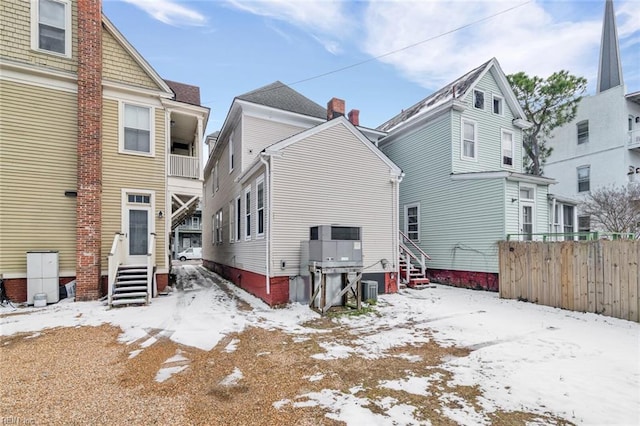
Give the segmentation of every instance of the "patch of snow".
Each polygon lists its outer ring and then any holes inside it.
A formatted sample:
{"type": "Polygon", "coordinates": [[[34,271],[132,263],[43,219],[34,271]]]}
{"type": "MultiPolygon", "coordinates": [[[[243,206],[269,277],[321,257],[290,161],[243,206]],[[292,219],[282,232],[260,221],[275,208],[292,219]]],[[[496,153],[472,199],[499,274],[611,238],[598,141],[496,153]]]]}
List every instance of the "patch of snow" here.
{"type": "Polygon", "coordinates": [[[172,376],[182,371],[188,367],[186,366],[173,366],[171,367],[164,367],[159,370],[156,375],[155,381],[161,383],[167,380],[172,376]]]}
{"type": "Polygon", "coordinates": [[[182,351],[178,350],[175,355],[169,358],[164,362],[165,364],[172,363],[187,361],[189,361],[190,360],[182,355],[182,351]]]}
{"type": "Polygon", "coordinates": [[[237,345],[240,341],[239,339],[235,339],[235,338],[225,347],[224,351],[228,353],[232,353],[233,352],[237,349],[237,345]]]}
{"type": "Polygon", "coordinates": [[[223,386],[232,386],[236,384],[243,378],[243,374],[239,368],[235,367],[232,373],[225,377],[219,384],[223,386]]]}
{"type": "Polygon", "coordinates": [[[42,335],[40,332],[37,332],[33,334],[25,337],[25,339],[29,339],[38,337],[42,335]]]}
{"type": "Polygon", "coordinates": [[[385,380],[380,382],[379,386],[385,388],[401,391],[417,395],[430,395],[429,388],[432,381],[439,380],[443,375],[439,373],[434,373],[433,375],[425,377],[409,377],[399,380],[385,380]]]}
{"type": "Polygon", "coordinates": [[[474,407],[469,404],[466,400],[456,395],[450,394],[445,394],[439,398],[444,404],[441,405],[442,414],[459,424],[488,425],[490,424],[489,419],[484,415],[476,411],[474,407]]]}
{"type": "Polygon", "coordinates": [[[325,349],[326,353],[315,354],[310,357],[321,360],[327,360],[342,359],[347,358],[353,353],[357,351],[354,348],[336,343],[330,342],[320,342],[319,346],[325,349]]]}
{"type": "Polygon", "coordinates": [[[134,358],[142,352],[142,350],[140,349],[136,350],[134,350],[129,353],[129,359],[133,359],[134,358]]]}
{"type": "Polygon", "coordinates": [[[273,403],[272,406],[278,410],[291,403],[291,400],[289,399],[283,399],[273,403]]]}
{"type": "Polygon", "coordinates": [[[311,376],[305,376],[302,378],[307,378],[310,382],[314,382],[322,380],[325,376],[323,373],[316,373],[311,376]]]}

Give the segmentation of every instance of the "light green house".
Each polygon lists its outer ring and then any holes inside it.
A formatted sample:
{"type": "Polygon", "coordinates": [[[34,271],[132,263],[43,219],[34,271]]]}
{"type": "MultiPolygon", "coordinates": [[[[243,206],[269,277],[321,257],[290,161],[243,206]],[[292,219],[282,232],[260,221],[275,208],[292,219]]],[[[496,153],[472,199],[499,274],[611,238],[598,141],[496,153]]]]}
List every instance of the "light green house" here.
{"type": "Polygon", "coordinates": [[[389,133],[379,144],[380,149],[405,172],[405,177],[399,190],[400,229],[432,258],[428,265],[430,280],[457,285],[498,290],[498,241],[505,239],[507,234],[521,234],[520,239],[531,239],[536,232],[547,232],[549,220],[547,195],[554,180],[523,173],[522,156],[522,130],[530,126],[497,60],[493,58],[381,125],[378,129],[389,133]]]}

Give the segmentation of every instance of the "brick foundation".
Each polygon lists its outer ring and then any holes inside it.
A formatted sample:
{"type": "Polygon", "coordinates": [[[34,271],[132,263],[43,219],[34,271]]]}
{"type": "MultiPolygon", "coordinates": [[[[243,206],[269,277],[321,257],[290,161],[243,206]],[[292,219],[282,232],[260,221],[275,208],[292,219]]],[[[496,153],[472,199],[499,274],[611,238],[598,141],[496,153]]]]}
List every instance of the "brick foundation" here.
{"type": "Polygon", "coordinates": [[[264,275],[205,260],[203,260],[203,265],[207,268],[215,272],[222,277],[232,282],[237,286],[263,300],[272,307],[282,305],[288,303],[289,299],[289,276],[271,277],[270,282],[270,293],[266,294],[266,276],[264,275]]]}
{"type": "MultiPolygon", "coordinates": [[[[18,278],[16,279],[4,279],[4,283],[5,289],[7,293],[7,297],[13,302],[18,303],[23,303],[27,301],[27,278],[18,278]]],[[[75,277],[59,277],[59,286],[63,286],[68,283],[76,279],[75,277]]]]}
{"type": "Polygon", "coordinates": [[[78,0],[77,12],[78,39],[77,44],[78,69],[77,84],[77,116],[78,122],[77,157],[77,202],[76,211],[77,215],[76,236],[76,301],[93,300],[100,298],[101,244],[102,212],[101,208],[102,180],[102,20],[100,0],[78,0]]]}
{"type": "Polygon", "coordinates": [[[466,271],[449,270],[431,269],[427,269],[427,277],[433,282],[450,285],[457,287],[497,291],[499,290],[499,274],[497,273],[466,271]]]}

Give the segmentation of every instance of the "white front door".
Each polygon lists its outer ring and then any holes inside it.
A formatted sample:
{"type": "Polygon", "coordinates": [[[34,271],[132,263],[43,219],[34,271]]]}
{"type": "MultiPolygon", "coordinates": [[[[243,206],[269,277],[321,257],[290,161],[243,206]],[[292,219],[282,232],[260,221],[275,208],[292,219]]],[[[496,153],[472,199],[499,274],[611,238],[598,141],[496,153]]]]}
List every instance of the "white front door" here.
{"type": "Polygon", "coordinates": [[[135,192],[124,192],[122,219],[123,227],[122,232],[126,235],[125,251],[127,264],[136,264],[141,265],[147,263],[147,254],[149,250],[149,233],[154,232],[153,215],[153,193],[135,192]]]}

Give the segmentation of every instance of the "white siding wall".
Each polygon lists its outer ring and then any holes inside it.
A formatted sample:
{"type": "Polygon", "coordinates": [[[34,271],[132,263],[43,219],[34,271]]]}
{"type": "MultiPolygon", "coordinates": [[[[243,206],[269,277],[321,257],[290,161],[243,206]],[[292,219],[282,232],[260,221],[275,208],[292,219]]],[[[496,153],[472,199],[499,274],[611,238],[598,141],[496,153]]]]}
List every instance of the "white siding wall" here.
{"type": "Polygon", "coordinates": [[[266,147],[287,138],[304,130],[304,127],[300,127],[275,121],[244,115],[242,121],[242,170],[246,170],[255,160],[261,151],[266,147]]]}
{"type": "Polygon", "coordinates": [[[273,275],[297,275],[299,270],[300,241],[309,239],[309,227],[322,224],[338,224],[362,227],[364,266],[374,265],[365,271],[369,273],[384,272],[378,260],[385,259],[396,265],[394,238],[397,229],[396,209],[393,200],[389,166],[362,144],[344,125],[340,124],[295,143],[284,150],[282,157],[274,159],[274,171],[272,265],[273,275]],[[287,268],[281,270],[280,263],[284,259],[287,268]]]}

